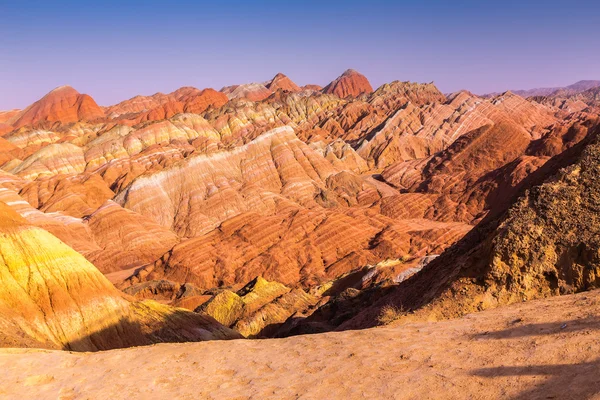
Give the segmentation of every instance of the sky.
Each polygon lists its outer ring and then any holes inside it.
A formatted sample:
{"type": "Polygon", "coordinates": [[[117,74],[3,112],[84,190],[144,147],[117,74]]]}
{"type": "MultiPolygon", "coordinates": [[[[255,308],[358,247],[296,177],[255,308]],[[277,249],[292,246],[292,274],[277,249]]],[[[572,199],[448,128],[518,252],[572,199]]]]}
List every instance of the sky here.
{"type": "Polygon", "coordinates": [[[350,67],[366,75],[374,87],[393,80],[433,82],[445,93],[466,89],[479,94],[510,89],[564,86],[582,79],[600,79],[600,1],[477,0],[347,1],[326,0],[202,1],[175,0],[167,1],[52,1],[0,0],[0,110],[25,107],[56,87],[68,84],[92,97],[101,105],[110,105],[139,94],[168,93],[182,86],[221,88],[227,85],[265,81],[282,71],[298,84],[326,84],[350,67]]]}

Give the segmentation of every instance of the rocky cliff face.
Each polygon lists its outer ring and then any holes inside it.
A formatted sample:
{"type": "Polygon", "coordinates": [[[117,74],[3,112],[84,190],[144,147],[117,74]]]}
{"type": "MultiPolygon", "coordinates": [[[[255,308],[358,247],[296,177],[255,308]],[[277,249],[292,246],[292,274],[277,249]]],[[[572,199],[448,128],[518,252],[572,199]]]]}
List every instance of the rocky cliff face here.
{"type": "Polygon", "coordinates": [[[578,162],[562,170],[548,182],[533,188],[511,208],[506,220],[502,222],[494,239],[488,280],[494,285],[500,299],[512,302],[521,299],[529,299],[542,296],[571,293],[597,287],[600,283],[600,240],[598,219],[600,184],[600,145],[597,139],[586,148],[578,162]]]}

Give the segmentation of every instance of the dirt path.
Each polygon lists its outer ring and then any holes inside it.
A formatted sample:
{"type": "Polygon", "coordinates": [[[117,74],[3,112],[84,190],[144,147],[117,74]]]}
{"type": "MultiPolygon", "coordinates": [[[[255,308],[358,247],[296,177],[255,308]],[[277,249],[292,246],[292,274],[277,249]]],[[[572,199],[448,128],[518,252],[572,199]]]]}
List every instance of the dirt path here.
{"type": "Polygon", "coordinates": [[[322,399],[387,398],[410,399],[466,398],[485,399],[574,399],[597,398],[600,391],[600,290],[576,295],[520,304],[467,316],[457,320],[409,324],[401,326],[269,340],[167,344],[97,353],[74,353],[32,350],[0,350],[0,399],[250,399],[283,398],[322,399]]]}

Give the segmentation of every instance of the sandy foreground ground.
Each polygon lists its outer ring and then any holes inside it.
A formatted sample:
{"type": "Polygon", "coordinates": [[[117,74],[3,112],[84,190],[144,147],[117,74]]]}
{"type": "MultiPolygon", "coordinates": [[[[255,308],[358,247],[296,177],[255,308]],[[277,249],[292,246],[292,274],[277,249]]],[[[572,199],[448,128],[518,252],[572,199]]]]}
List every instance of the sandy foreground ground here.
{"type": "Polygon", "coordinates": [[[472,398],[477,399],[575,399],[600,398],[600,325],[600,290],[581,294],[519,304],[466,316],[460,319],[437,322],[414,323],[359,331],[338,332],[281,339],[221,341],[178,344],[166,344],[94,353],[78,353],[25,349],[0,349],[0,399],[11,399],[328,399],[446,399],[472,398]]]}

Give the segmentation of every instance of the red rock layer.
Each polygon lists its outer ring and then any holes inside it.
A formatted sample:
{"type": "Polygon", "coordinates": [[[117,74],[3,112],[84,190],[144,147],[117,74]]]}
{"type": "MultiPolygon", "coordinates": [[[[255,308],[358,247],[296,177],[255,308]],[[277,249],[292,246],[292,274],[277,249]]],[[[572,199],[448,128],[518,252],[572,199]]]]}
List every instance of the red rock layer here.
{"type": "Polygon", "coordinates": [[[77,175],[58,175],[45,179],[39,179],[24,186],[19,193],[30,205],[44,212],[54,212],[58,211],[76,218],[80,218],[90,214],[103,204],[106,201],[115,195],[99,175],[79,174],[77,175]]]}
{"type": "Polygon", "coordinates": [[[12,143],[1,137],[0,138],[0,166],[1,166],[9,161],[22,156],[22,151],[16,146],[12,144],[12,143]]]}
{"type": "MultiPolygon", "coordinates": [[[[264,134],[248,144],[230,151],[189,158],[186,162],[159,173],[137,179],[116,198],[123,206],[147,216],[157,223],[173,229],[182,236],[195,236],[214,228],[224,220],[237,214],[251,210],[267,214],[295,204],[316,205],[319,197],[327,194],[325,179],[337,172],[330,163],[296,137],[291,128],[281,127],[264,134]]],[[[331,192],[331,201],[336,202],[336,196],[331,192]]]]}
{"type": "MultiPolygon", "coordinates": [[[[488,124],[500,123],[507,120],[509,124],[518,125],[527,132],[530,138],[539,139],[556,120],[548,108],[533,104],[520,97],[509,93],[491,100],[485,100],[466,92],[459,92],[442,103],[435,101],[435,97],[425,96],[421,100],[426,102],[420,106],[413,104],[414,99],[407,102],[367,136],[360,145],[358,152],[364,159],[371,160],[378,167],[385,167],[399,160],[409,160],[427,157],[444,149],[464,134],[488,124]]],[[[381,102],[387,96],[376,96],[373,101],[381,102]]]]}
{"type": "Polygon", "coordinates": [[[174,246],[179,240],[177,236],[169,230],[152,222],[148,218],[121,207],[112,201],[108,201],[91,214],[85,218],[85,222],[100,250],[86,254],[86,257],[104,273],[139,267],[155,261],[174,246]]]}
{"type": "Polygon", "coordinates": [[[388,197],[382,204],[382,210],[385,215],[402,217],[414,212],[426,218],[449,221],[475,222],[485,216],[487,212],[504,206],[521,187],[522,183],[552,157],[561,153],[580,142],[587,135],[589,120],[577,118],[555,126],[541,139],[532,141],[530,133],[519,124],[507,118],[493,125],[486,125],[462,136],[445,150],[428,159],[397,163],[385,169],[381,175],[387,182],[406,192],[415,192],[401,194],[397,200],[388,197]]]}
{"type": "Polygon", "coordinates": [[[2,123],[6,124],[10,124],[11,120],[15,118],[14,117],[18,116],[21,111],[22,110],[15,109],[13,110],[0,111],[0,124],[2,123]]]}
{"type": "Polygon", "coordinates": [[[178,282],[190,282],[203,289],[224,286],[238,286],[249,281],[258,275],[292,286],[300,283],[308,287],[331,280],[362,266],[383,260],[418,253],[429,246],[428,251],[436,254],[466,233],[472,227],[461,223],[436,223],[424,220],[410,220],[397,222],[373,213],[357,211],[352,212],[297,210],[266,217],[253,213],[245,213],[224,222],[216,229],[207,234],[182,242],[153,265],[140,271],[129,283],[158,279],[166,279],[178,282]]]}
{"type": "Polygon", "coordinates": [[[202,90],[200,93],[182,97],[180,101],[183,101],[185,105],[184,108],[185,112],[199,114],[207,110],[209,107],[218,108],[224,105],[228,100],[227,96],[222,93],[210,88],[202,90]]]}
{"type": "Polygon", "coordinates": [[[301,87],[302,90],[315,91],[320,91],[323,89],[322,86],[313,84],[309,84],[301,87]]]}

